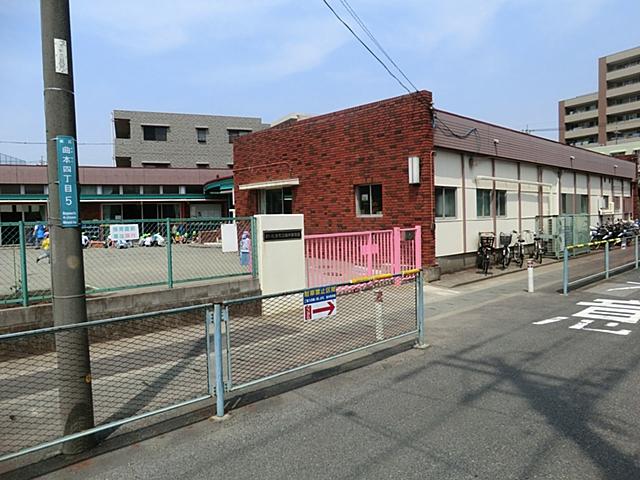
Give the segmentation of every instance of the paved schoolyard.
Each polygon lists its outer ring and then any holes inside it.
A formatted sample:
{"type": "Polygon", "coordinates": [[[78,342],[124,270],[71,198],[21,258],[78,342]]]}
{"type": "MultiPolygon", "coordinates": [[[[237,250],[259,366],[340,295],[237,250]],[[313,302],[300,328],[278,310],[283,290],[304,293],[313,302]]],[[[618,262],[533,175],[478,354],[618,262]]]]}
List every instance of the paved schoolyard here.
{"type": "MultiPolygon", "coordinates": [[[[127,249],[103,248],[92,248],[84,250],[85,274],[87,290],[128,287],[137,285],[166,284],[168,279],[167,247],[135,247],[127,249]]],[[[172,250],[173,280],[177,282],[246,273],[250,271],[248,267],[240,265],[238,252],[223,253],[219,246],[211,245],[173,244],[172,250]]],[[[2,247],[0,251],[0,297],[10,296],[19,297],[16,293],[16,286],[20,287],[20,261],[18,248],[2,247]]],[[[36,263],[36,258],[44,252],[39,249],[27,248],[27,274],[29,291],[32,296],[50,292],[51,283],[50,274],[50,267],[46,259],[36,263]]]]}

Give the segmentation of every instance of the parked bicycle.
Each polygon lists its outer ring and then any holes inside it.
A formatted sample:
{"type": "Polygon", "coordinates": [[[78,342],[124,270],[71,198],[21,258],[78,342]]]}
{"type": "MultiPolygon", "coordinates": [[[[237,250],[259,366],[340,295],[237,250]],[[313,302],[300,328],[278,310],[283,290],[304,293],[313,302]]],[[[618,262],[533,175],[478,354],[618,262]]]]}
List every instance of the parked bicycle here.
{"type": "Polygon", "coordinates": [[[511,261],[511,243],[513,238],[512,234],[506,234],[501,232],[499,236],[500,248],[498,255],[498,262],[504,270],[508,267],[511,261]]]}
{"type": "Polygon", "coordinates": [[[531,257],[538,263],[541,264],[543,255],[546,251],[545,243],[540,234],[538,232],[534,237],[534,242],[533,249],[531,257]]]}
{"type": "Polygon", "coordinates": [[[523,236],[531,232],[527,230],[523,231],[523,234],[518,234],[518,232],[514,230],[513,232],[515,239],[511,247],[511,255],[514,262],[520,269],[524,265],[525,250],[525,244],[527,241],[523,236]]]}
{"type": "Polygon", "coordinates": [[[481,270],[484,275],[487,275],[489,270],[493,254],[495,239],[495,234],[492,232],[479,232],[480,241],[476,259],[477,267],[481,270]]]}

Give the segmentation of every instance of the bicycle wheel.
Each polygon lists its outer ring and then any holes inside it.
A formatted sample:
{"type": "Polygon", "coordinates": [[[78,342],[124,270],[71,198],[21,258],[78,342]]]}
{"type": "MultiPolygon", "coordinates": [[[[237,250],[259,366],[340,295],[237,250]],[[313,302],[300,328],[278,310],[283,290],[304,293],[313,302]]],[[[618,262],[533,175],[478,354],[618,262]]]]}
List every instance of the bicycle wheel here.
{"type": "Polygon", "coordinates": [[[538,244],[536,244],[535,255],[535,259],[537,263],[541,264],[542,262],[542,249],[540,245],[538,244]]]}
{"type": "Polygon", "coordinates": [[[520,268],[521,268],[524,262],[524,255],[523,250],[521,245],[519,245],[514,252],[514,263],[520,268]]]}
{"type": "Polygon", "coordinates": [[[510,262],[510,257],[508,249],[504,248],[502,251],[501,258],[501,262],[503,269],[507,268],[510,262]]]}
{"type": "Polygon", "coordinates": [[[488,273],[490,261],[489,254],[487,253],[486,252],[483,256],[483,263],[482,270],[484,275],[487,275],[488,273]]]}

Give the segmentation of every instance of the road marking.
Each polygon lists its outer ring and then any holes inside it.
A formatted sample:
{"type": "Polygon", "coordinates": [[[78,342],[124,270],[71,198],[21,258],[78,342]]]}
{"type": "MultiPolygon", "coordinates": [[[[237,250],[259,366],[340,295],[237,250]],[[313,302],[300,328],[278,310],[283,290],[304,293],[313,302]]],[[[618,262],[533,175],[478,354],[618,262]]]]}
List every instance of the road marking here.
{"type": "Polygon", "coordinates": [[[631,284],[636,286],[623,287],[611,288],[606,291],[614,291],[629,290],[640,289],[640,282],[636,282],[628,281],[627,284],[631,284]]]}
{"type": "MultiPolygon", "coordinates": [[[[579,302],[575,305],[588,307],[570,316],[581,318],[579,322],[568,327],[570,329],[581,330],[625,336],[630,334],[632,330],[626,329],[613,330],[614,328],[619,327],[621,323],[630,324],[638,324],[640,321],[640,300],[626,300],[596,299],[591,302],[579,302]],[[605,321],[604,327],[609,328],[591,328],[590,326],[597,321],[605,321]]],[[[559,322],[567,319],[570,317],[559,316],[543,320],[532,323],[535,325],[542,325],[559,322]]]]}
{"type": "Polygon", "coordinates": [[[536,322],[533,322],[534,325],[541,325],[558,322],[564,320],[565,320],[569,317],[559,316],[557,316],[552,318],[536,322]]]}

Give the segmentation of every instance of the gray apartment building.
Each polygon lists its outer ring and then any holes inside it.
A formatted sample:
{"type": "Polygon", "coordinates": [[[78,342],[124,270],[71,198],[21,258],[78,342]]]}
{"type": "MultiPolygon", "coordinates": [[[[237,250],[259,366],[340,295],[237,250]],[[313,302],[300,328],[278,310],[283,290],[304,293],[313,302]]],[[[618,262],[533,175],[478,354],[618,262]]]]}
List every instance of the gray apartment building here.
{"type": "Polygon", "coordinates": [[[267,128],[260,118],[209,115],[113,110],[115,166],[120,167],[173,168],[229,168],[233,163],[233,141],[240,136],[267,128]]]}
{"type": "Polygon", "coordinates": [[[565,100],[559,101],[559,140],[567,144],[581,147],[607,154],[637,154],[640,150],[640,46],[600,58],[598,62],[598,91],[565,100]]]}

